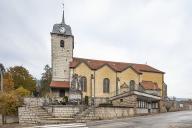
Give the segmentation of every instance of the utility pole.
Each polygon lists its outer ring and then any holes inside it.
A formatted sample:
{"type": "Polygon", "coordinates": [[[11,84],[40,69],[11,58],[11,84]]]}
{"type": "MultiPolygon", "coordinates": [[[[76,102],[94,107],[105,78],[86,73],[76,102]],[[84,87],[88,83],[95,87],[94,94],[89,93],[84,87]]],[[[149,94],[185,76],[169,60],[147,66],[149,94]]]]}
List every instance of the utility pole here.
{"type": "Polygon", "coordinates": [[[0,69],[1,81],[1,92],[3,92],[3,72],[1,68],[0,69]]]}
{"type": "MultiPolygon", "coordinates": [[[[3,71],[1,70],[3,70],[0,66],[0,70],[1,80],[1,92],[3,92],[3,71]]],[[[4,124],[6,122],[4,114],[2,114],[2,124],[4,124]]]]}

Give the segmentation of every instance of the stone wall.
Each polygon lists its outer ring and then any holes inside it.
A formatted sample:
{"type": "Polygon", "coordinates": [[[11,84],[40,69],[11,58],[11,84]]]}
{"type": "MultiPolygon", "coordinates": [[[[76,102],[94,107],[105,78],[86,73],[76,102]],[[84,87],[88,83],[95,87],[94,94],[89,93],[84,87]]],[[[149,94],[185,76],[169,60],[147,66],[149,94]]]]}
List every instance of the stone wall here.
{"type": "Polygon", "coordinates": [[[110,119],[117,118],[130,117],[135,115],[135,112],[133,108],[128,108],[112,107],[99,107],[95,109],[95,112],[96,116],[97,116],[101,119],[110,119]]]}
{"type": "Polygon", "coordinates": [[[181,110],[179,107],[179,103],[178,105],[177,101],[172,100],[168,101],[162,100],[160,102],[160,110],[161,114],[163,112],[172,112],[181,110]]]}
{"type": "Polygon", "coordinates": [[[44,107],[47,111],[48,113],[55,117],[72,117],[76,114],[83,110],[84,108],[84,106],[73,106],[71,105],[67,106],[69,105],[63,106],[64,105],[59,105],[57,106],[52,106],[44,107]]]}
{"type": "Polygon", "coordinates": [[[138,115],[143,114],[148,114],[148,109],[144,108],[138,108],[137,107],[136,112],[138,115]]]}
{"type": "Polygon", "coordinates": [[[43,105],[45,102],[45,98],[33,98],[31,97],[27,98],[28,97],[24,98],[24,105],[29,106],[43,106],[43,105]]]}
{"type": "Polygon", "coordinates": [[[38,118],[36,114],[32,112],[31,111],[28,107],[19,107],[18,109],[19,123],[22,124],[33,124],[37,123],[38,118]]]}
{"type": "Polygon", "coordinates": [[[102,103],[107,103],[108,99],[107,98],[97,97],[95,99],[95,105],[97,106],[102,103]]]}
{"type": "Polygon", "coordinates": [[[112,104],[115,106],[123,106],[132,107],[136,108],[137,100],[137,96],[133,95],[132,96],[122,97],[123,98],[118,98],[112,101],[112,104]]]}
{"type": "MultiPolygon", "coordinates": [[[[18,123],[19,121],[18,116],[14,115],[10,116],[7,116],[5,117],[6,121],[7,124],[14,123],[18,123]]],[[[0,124],[2,124],[2,115],[0,115],[0,124]]]]}
{"type": "Polygon", "coordinates": [[[153,113],[159,113],[159,109],[149,109],[151,110],[144,108],[137,108],[136,110],[136,114],[139,115],[143,115],[153,113]]]}

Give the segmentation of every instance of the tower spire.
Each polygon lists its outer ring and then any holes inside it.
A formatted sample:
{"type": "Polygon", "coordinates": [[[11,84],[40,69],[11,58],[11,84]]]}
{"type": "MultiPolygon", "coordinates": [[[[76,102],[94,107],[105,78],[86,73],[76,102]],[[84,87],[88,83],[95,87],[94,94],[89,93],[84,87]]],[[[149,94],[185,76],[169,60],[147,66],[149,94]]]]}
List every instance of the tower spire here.
{"type": "Polygon", "coordinates": [[[64,3],[62,4],[63,6],[63,13],[62,20],[62,24],[65,24],[64,13],[64,3]]]}

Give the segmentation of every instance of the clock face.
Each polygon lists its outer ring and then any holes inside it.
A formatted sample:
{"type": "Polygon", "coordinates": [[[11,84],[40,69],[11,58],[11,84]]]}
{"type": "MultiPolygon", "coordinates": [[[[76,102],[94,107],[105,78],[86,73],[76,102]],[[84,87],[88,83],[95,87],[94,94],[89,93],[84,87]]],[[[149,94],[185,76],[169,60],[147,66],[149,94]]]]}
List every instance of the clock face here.
{"type": "Polygon", "coordinates": [[[65,28],[64,27],[60,27],[59,31],[62,33],[66,32],[65,31],[65,28]]]}

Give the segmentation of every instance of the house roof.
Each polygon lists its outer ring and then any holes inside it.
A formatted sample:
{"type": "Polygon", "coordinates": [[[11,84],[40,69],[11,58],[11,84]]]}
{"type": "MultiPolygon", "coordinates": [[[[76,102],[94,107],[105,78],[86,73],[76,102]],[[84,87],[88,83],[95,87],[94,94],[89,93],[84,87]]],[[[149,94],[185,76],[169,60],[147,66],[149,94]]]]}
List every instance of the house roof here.
{"type": "Polygon", "coordinates": [[[52,81],[50,85],[50,87],[59,88],[69,88],[70,86],[69,82],[67,81],[52,81]]]}
{"type": "Polygon", "coordinates": [[[106,65],[108,66],[115,71],[120,72],[121,72],[128,68],[131,68],[136,71],[136,72],[141,74],[143,72],[150,72],[161,73],[165,73],[148,65],[144,64],[127,63],[123,62],[117,62],[101,60],[97,60],[81,58],[73,58],[73,60],[70,64],[70,68],[76,68],[79,64],[84,63],[91,69],[94,70],[96,70],[106,65]]]}
{"type": "Polygon", "coordinates": [[[159,90],[161,88],[159,88],[157,83],[150,81],[142,81],[141,84],[146,90],[159,90]]]}

